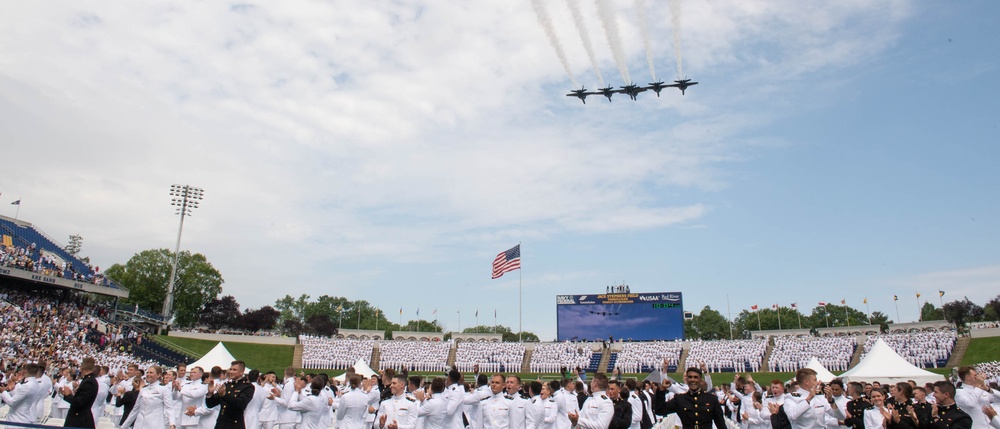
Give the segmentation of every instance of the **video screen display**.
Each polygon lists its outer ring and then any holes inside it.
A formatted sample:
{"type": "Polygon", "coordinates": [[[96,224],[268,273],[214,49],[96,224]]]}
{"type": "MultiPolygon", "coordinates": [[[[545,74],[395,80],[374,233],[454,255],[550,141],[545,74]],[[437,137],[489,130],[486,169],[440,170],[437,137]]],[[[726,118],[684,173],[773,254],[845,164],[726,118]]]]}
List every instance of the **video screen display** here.
{"type": "Polygon", "coordinates": [[[662,293],[616,293],[585,295],[557,295],[557,336],[559,341],[607,340],[610,336],[616,341],[621,339],[641,341],[646,340],[667,340],[684,339],[684,315],[682,294],[678,292],[664,292],[662,293]]]}

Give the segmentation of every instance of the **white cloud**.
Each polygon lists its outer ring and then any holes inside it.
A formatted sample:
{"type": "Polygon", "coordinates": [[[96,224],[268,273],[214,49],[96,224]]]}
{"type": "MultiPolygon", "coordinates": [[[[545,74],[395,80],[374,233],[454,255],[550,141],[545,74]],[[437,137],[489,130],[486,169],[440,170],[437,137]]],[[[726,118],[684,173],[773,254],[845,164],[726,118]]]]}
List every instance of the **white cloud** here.
{"type": "MultiPolygon", "coordinates": [[[[331,4],[304,1],[259,4],[20,2],[0,18],[0,138],[12,142],[4,156],[42,161],[8,166],[3,192],[25,196],[22,213],[55,235],[82,232],[96,261],[121,262],[138,249],[173,246],[175,222],[165,193],[172,182],[205,187],[205,202],[186,226],[183,247],[201,251],[222,268],[230,291],[255,306],[271,302],[280,292],[266,286],[284,281],[316,296],[338,282],[377,279],[379,261],[440,261],[456,248],[474,251],[518,239],[656,229],[695,222],[701,228],[711,207],[698,197],[675,199],[669,189],[715,192],[730,185],[725,165],[754,158],[758,149],[785,143],[752,134],[793,99],[778,89],[813,74],[838,73],[890,48],[896,36],[894,25],[907,17],[907,3],[684,2],[684,72],[703,81],[685,97],[668,90],[658,100],[649,93],[638,103],[592,97],[585,106],[561,95],[568,82],[527,5],[516,2],[352,1],[331,4]],[[325,265],[331,259],[371,264],[371,268],[342,273],[325,265]]],[[[596,81],[562,2],[551,7],[555,25],[581,82],[596,81]]],[[[666,8],[650,8],[654,47],[661,78],[675,74],[666,8]]],[[[647,75],[631,3],[618,10],[633,77],[647,75]]],[[[605,76],[615,76],[607,46],[591,10],[584,11],[605,76]]]]}

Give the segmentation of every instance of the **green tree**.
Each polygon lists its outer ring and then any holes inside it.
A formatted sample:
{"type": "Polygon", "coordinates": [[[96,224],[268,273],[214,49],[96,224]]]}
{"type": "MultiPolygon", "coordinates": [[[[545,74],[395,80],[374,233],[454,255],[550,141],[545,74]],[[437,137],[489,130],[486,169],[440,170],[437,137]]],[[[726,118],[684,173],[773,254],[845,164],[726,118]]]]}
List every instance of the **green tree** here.
{"type": "Polygon", "coordinates": [[[286,335],[297,335],[301,333],[315,333],[319,335],[329,335],[331,325],[335,331],[341,329],[386,330],[397,330],[401,327],[387,319],[385,313],[364,300],[351,301],[344,297],[324,295],[310,302],[310,296],[304,294],[297,298],[288,295],[276,301],[274,307],[279,313],[278,325],[286,335]],[[322,332],[314,331],[313,325],[320,326],[322,332]]]}
{"type": "Polygon", "coordinates": [[[971,302],[967,297],[962,300],[957,300],[944,304],[944,310],[947,320],[955,324],[957,328],[961,329],[969,322],[982,321],[986,313],[983,308],[971,302]]]}
{"type": "Polygon", "coordinates": [[[75,257],[82,249],[83,238],[80,234],[69,235],[69,241],[64,250],[69,254],[75,257]]]}
{"type": "Polygon", "coordinates": [[[942,320],[944,319],[944,315],[941,309],[937,308],[930,302],[925,302],[921,307],[921,314],[920,321],[929,321],[942,320]]]}
{"type": "Polygon", "coordinates": [[[747,334],[751,331],[764,330],[772,330],[783,329],[799,329],[800,317],[801,319],[801,327],[804,329],[811,329],[811,319],[802,315],[797,309],[781,307],[778,311],[772,308],[762,309],[755,312],[744,310],[734,319],[734,328],[739,332],[747,334]],[[780,326],[777,320],[780,311],[780,326]]]}
{"type": "Polygon", "coordinates": [[[1000,320],[1000,294],[998,296],[988,301],[984,307],[984,314],[985,320],[1000,320]]]}
{"type": "MultiPolygon", "coordinates": [[[[114,264],[104,272],[107,276],[129,289],[129,298],[124,301],[128,306],[138,304],[138,307],[160,313],[165,299],[174,253],[166,249],[150,249],[135,254],[124,264],[114,264]]],[[[178,326],[189,327],[196,323],[198,314],[205,304],[215,299],[221,292],[224,281],[219,271],[214,268],[204,255],[182,251],[179,255],[175,282],[173,292],[173,323],[178,326]]]]}
{"type": "Polygon", "coordinates": [[[868,318],[866,314],[847,305],[840,305],[828,304],[824,306],[816,306],[813,310],[809,317],[811,326],[814,328],[854,326],[868,324],[868,318]]]}
{"type": "Polygon", "coordinates": [[[469,333],[492,334],[492,333],[501,334],[503,342],[515,342],[519,341],[530,342],[538,342],[539,338],[537,335],[531,332],[523,331],[519,334],[508,327],[503,325],[490,326],[484,325],[480,325],[463,329],[462,333],[469,333]]]}
{"type": "Polygon", "coordinates": [[[705,306],[701,311],[687,322],[691,322],[690,330],[685,322],[685,332],[686,338],[693,339],[713,340],[718,339],[729,339],[731,335],[731,331],[729,321],[719,312],[713,309],[709,306],[705,306]]]}
{"type": "Polygon", "coordinates": [[[871,316],[869,322],[870,325],[876,325],[880,326],[880,332],[888,332],[888,325],[893,323],[893,321],[889,319],[887,315],[879,311],[871,312],[871,316]]]}

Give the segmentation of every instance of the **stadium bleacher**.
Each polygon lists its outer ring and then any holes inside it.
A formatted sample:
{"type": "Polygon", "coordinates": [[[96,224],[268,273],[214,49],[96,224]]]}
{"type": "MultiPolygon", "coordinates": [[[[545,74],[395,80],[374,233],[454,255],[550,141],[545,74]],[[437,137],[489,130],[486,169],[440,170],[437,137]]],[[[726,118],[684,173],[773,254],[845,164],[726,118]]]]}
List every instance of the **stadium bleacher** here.
{"type": "Polygon", "coordinates": [[[2,244],[8,250],[12,248],[19,248],[24,250],[34,266],[41,262],[41,265],[35,267],[36,272],[45,269],[52,270],[54,275],[65,278],[88,282],[114,288],[121,288],[111,280],[105,278],[79,259],[69,254],[57,243],[32,225],[15,221],[8,218],[0,217],[0,235],[2,235],[2,244]]]}
{"type": "Polygon", "coordinates": [[[457,345],[455,366],[459,371],[466,372],[471,371],[477,364],[480,371],[487,372],[507,372],[514,371],[519,372],[524,358],[525,348],[523,343],[503,342],[461,342],[457,345]]]}
{"type": "Polygon", "coordinates": [[[672,372],[677,371],[683,346],[683,341],[652,341],[648,342],[630,342],[622,344],[622,352],[618,353],[615,366],[625,373],[645,373],[660,368],[666,359],[668,366],[668,370],[672,372]]]}
{"type": "Polygon", "coordinates": [[[560,373],[562,369],[573,369],[578,367],[592,373],[597,371],[601,356],[599,353],[593,353],[591,343],[581,342],[557,342],[553,343],[538,343],[533,350],[529,367],[532,372],[560,373]]]}
{"type": "Polygon", "coordinates": [[[392,368],[398,370],[403,368],[413,371],[443,371],[446,367],[449,353],[454,343],[450,341],[440,342],[393,340],[380,342],[380,350],[379,369],[392,368]]]}
{"type": "Polygon", "coordinates": [[[367,365],[371,361],[374,345],[374,340],[336,339],[303,335],[298,340],[303,347],[302,360],[302,367],[308,369],[345,369],[351,367],[361,358],[367,365]]]}

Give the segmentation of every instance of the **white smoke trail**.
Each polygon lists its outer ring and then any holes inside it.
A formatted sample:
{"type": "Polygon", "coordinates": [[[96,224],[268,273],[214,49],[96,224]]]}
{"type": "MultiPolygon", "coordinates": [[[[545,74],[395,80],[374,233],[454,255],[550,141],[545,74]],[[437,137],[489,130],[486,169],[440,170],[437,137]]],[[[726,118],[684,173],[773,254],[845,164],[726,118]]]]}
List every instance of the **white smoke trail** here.
{"type": "Polygon", "coordinates": [[[635,4],[639,26],[641,36],[649,69],[653,82],[657,82],[653,59],[647,16],[646,0],[635,0],[635,4]]]}
{"type": "Polygon", "coordinates": [[[567,4],[583,45],[589,58],[589,59],[602,87],[605,85],[588,32],[585,25],[580,8],[579,0],[567,0],[567,4]]]}
{"type": "Polygon", "coordinates": [[[681,9],[680,0],[670,0],[669,5],[671,16],[672,30],[673,48],[675,53],[678,79],[683,79],[683,66],[681,50],[681,9]]]}
{"type": "Polygon", "coordinates": [[[532,0],[532,6],[539,22],[547,36],[551,45],[555,50],[560,62],[570,79],[575,88],[577,84],[565,54],[553,28],[551,20],[541,0],[532,0]]]}
{"type": "Polygon", "coordinates": [[[620,72],[626,84],[631,83],[625,57],[623,44],[620,38],[617,24],[613,7],[608,0],[595,0],[599,17],[606,34],[613,57],[620,72]]]}

